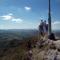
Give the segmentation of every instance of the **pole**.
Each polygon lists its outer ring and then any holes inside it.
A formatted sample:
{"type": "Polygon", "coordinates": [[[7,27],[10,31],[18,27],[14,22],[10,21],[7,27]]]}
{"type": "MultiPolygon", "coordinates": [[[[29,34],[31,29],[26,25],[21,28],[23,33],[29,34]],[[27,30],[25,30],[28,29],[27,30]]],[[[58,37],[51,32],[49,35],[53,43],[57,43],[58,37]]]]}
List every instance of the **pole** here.
{"type": "Polygon", "coordinates": [[[49,7],[48,18],[48,35],[52,34],[51,33],[51,8],[50,3],[51,5],[51,0],[49,0],[49,7]]]}

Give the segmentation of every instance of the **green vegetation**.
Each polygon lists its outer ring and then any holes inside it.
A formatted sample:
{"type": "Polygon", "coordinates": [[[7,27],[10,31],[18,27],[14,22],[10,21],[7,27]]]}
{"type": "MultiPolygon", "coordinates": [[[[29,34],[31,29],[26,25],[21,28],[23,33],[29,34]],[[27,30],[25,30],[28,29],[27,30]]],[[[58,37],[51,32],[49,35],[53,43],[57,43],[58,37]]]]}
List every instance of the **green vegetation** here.
{"type": "Polygon", "coordinates": [[[30,42],[34,45],[37,39],[38,39],[37,36],[32,36],[34,37],[23,38],[25,39],[21,41],[19,40],[14,40],[16,39],[9,41],[1,41],[1,43],[0,41],[1,45],[6,45],[2,48],[0,48],[0,60],[24,60],[25,56],[25,54],[27,51],[27,43],[30,39],[32,41],[30,42]]]}

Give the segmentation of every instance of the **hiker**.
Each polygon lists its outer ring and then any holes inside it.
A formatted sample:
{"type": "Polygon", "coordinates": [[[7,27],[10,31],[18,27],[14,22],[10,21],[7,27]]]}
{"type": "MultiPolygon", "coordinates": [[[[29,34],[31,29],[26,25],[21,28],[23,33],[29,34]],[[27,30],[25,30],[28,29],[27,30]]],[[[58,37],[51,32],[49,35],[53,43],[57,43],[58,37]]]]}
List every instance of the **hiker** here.
{"type": "Polygon", "coordinates": [[[42,37],[43,35],[43,31],[44,33],[43,27],[43,23],[44,25],[43,20],[41,20],[41,22],[39,26],[39,33],[42,37]]]}
{"type": "Polygon", "coordinates": [[[45,36],[48,32],[48,24],[46,23],[46,19],[45,21],[41,20],[41,22],[39,26],[39,33],[41,36],[45,36]]]}
{"type": "Polygon", "coordinates": [[[45,36],[48,32],[48,24],[46,23],[46,19],[43,24],[45,24],[43,26],[44,34],[45,36]]]}

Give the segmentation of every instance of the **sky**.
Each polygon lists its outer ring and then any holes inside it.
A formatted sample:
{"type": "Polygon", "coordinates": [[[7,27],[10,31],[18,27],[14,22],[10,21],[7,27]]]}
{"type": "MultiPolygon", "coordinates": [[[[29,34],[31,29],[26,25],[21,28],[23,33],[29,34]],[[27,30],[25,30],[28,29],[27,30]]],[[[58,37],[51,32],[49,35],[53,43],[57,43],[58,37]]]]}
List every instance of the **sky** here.
{"type": "MultiPolygon", "coordinates": [[[[44,20],[46,20],[48,23],[48,0],[0,0],[0,29],[37,29],[39,24],[40,24],[41,19],[44,20]]],[[[56,30],[60,30],[60,0],[51,0],[51,10],[52,24],[52,29],[56,30]]]]}

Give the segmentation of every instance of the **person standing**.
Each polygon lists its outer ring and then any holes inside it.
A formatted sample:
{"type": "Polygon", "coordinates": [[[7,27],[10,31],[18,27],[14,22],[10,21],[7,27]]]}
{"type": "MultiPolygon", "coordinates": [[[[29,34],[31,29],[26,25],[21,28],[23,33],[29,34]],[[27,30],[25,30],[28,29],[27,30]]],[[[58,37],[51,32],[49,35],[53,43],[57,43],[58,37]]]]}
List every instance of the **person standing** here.
{"type": "Polygon", "coordinates": [[[45,19],[43,28],[44,32],[44,35],[48,34],[48,23],[47,25],[46,21],[45,19]]]}
{"type": "Polygon", "coordinates": [[[44,23],[42,19],[41,22],[39,26],[39,35],[43,36],[43,31],[44,33],[43,26],[44,23]]]}

